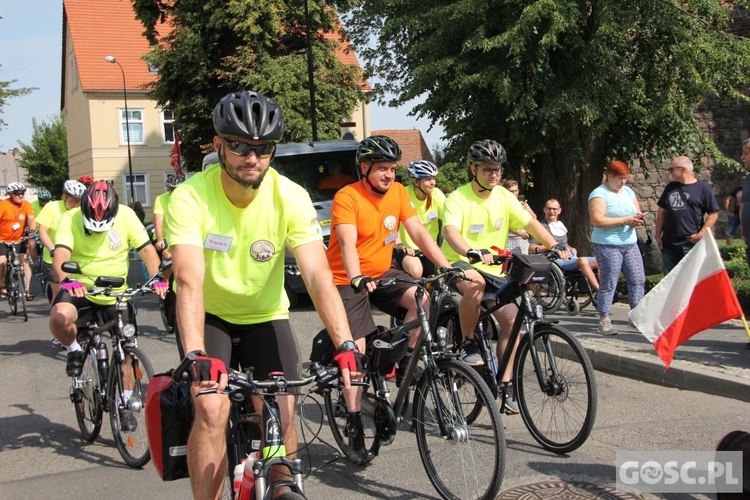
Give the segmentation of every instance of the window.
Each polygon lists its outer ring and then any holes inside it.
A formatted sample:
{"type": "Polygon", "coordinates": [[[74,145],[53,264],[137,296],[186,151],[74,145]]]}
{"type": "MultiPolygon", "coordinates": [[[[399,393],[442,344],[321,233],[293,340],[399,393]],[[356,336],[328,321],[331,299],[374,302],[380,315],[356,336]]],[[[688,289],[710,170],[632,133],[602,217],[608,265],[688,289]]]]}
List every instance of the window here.
{"type": "Polygon", "coordinates": [[[124,145],[128,143],[127,126],[129,126],[130,137],[129,138],[131,144],[145,144],[144,127],[144,116],[143,109],[128,109],[127,117],[124,109],[120,108],[121,139],[121,144],[124,145]]]}
{"type": "Polygon", "coordinates": [[[169,110],[163,110],[161,113],[162,125],[163,137],[162,139],[163,143],[175,143],[174,113],[169,110]]]}
{"type": "MultiPolygon", "coordinates": [[[[144,207],[151,206],[151,201],[148,195],[149,191],[148,180],[147,174],[143,173],[133,173],[133,186],[135,198],[134,202],[139,200],[144,207]]],[[[130,187],[131,183],[130,175],[127,173],[123,174],[124,196],[124,204],[128,205],[134,200],[131,200],[131,191],[130,187]]]]}

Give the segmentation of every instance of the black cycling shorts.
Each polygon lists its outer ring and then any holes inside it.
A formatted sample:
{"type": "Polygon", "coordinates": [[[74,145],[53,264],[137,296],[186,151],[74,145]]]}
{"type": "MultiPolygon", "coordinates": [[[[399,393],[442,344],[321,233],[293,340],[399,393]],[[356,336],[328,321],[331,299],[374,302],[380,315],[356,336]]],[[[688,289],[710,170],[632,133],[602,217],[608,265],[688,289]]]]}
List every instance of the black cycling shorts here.
{"type": "MultiPolygon", "coordinates": [[[[227,366],[236,369],[254,368],[254,378],[261,380],[267,379],[270,372],[282,371],[288,379],[299,379],[299,358],[297,346],[288,319],[274,320],[257,324],[241,325],[230,323],[214,315],[205,313],[204,338],[205,350],[209,356],[223,360],[227,366]]],[[[175,328],[180,357],[185,357],[177,328],[175,328]]]]}
{"type": "Polygon", "coordinates": [[[498,293],[507,285],[508,281],[506,278],[500,277],[486,273],[463,261],[457,261],[452,264],[452,267],[467,270],[472,270],[477,272],[482,276],[485,281],[485,286],[483,300],[496,300],[498,293]]]}
{"type": "MultiPolygon", "coordinates": [[[[104,316],[107,321],[116,318],[116,309],[115,305],[102,306],[91,301],[85,297],[75,297],[62,287],[53,300],[51,306],[52,307],[59,303],[69,303],[75,306],[78,313],[78,318],[76,322],[77,327],[84,327],[93,317],[94,310],[104,308],[104,316]]],[[[131,322],[135,324],[135,311],[132,302],[128,300],[128,308],[123,314],[123,321],[127,323],[131,322]]]]}

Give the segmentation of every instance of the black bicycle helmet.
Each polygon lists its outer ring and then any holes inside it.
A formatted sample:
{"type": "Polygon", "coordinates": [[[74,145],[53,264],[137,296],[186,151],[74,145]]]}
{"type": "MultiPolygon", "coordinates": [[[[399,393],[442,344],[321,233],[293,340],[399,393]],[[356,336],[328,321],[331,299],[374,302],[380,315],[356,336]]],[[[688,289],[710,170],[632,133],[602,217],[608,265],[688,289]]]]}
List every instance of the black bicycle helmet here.
{"type": "Polygon", "coordinates": [[[377,135],[368,137],[361,141],[356,154],[356,159],[358,163],[365,161],[377,162],[382,161],[398,161],[402,158],[402,153],[397,143],[389,137],[381,135],[377,135]]]}
{"type": "Polygon", "coordinates": [[[219,101],[214,110],[214,125],[216,133],[219,137],[233,137],[248,140],[255,140],[279,142],[282,138],[285,128],[285,124],[280,107],[275,100],[253,91],[247,91],[229,93],[219,101]]]}
{"type": "Polygon", "coordinates": [[[84,226],[87,230],[95,232],[104,232],[110,229],[114,223],[119,207],[119,199],[117,194],[113,187],[107,182],[102,179],[93,183],[86,190],[81,200],[80,208],[83,218],[84,226]]]}
{"type": "Polygon", "coordinates": [[[506,150],[497,142],[489,139],[474,142],[470,147],[468,153],[468,159],[471,164],[489,163],[496,164],[504,164],[507,160],[506,150]]]}

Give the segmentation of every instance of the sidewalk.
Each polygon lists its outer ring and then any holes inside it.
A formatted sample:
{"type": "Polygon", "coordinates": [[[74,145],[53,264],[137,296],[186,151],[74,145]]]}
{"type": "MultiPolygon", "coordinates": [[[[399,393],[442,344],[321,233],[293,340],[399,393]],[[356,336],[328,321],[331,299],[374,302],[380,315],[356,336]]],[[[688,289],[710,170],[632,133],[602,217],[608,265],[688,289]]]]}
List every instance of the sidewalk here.
{"type": "Polygon", "coordinates": [[[750,402],[750,349],[744,348],[749,341],[741,320],[733,320],[694,336],[677,349],[669,370],[665,371],[663,363],[648,340],[629,325],[627,315],[629,308],[626,304],[616,303],[611,312],[612,323],[620,334],[613,336],[604,336],[596,333],[598,314],[590,305],[575,316],[569,316],[563,310],[549,317],[575,334],[587,350],[595,369],[617,375],[655,384],[702,392],[750,402]]]}

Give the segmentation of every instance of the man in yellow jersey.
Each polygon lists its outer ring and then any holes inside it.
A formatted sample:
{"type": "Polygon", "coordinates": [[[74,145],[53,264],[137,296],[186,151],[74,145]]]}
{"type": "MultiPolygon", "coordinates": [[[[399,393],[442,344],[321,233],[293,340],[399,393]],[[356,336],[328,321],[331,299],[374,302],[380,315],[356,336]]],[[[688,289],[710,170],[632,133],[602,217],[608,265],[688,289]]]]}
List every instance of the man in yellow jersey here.
{"type": "MultiPolygon", "coordinates": [[[[101,305],[114,305],[116,298],[103,296],[87,297],[85,293],[97,277],[106,276],[127,278],[129,266],[129,252],[131,247],[136,249],[152,275],[158,273],[159,263],[157,254],[136,214],[128,207],[120,204],[114,188],[104,180],[92,183],[82,195],[80,210],[69,210],[62,215],[56,229],[53,259],[53,267],[61,287],[60,292],[54,298],[50,312],[50,331],[68,350],[66,372],[68,376],[75,377],[80,376],[85,354],[77,341],[76,321],[79,316],[79,310],[93,303],[101,305]],[[65,261],[76,261],[81,267],[82,275],[71,277],[61,269],[65,261]]],[[[162,297],[166,291],[166,284],[161,281],[154,287],[162,297]]]]}
{"type": "MultiPolygon", "coordinates": [[[[399,309],[405,309],[404,323],[417,318],[416,285],[401,283],[380,290],[376,286],[375,279],[395,277],[410,277],[403,271],[391,268],[393,249],[398,238],[399,223],[404,225],[409,236],[434,264],[442,268],[448,266],[448,262],[420,220],[404,187],[394,182],[397,163],[401,158],[401,149],[394,140],[386,136],[371,136],[361,141],[357,153],[357,161],[362,174],[362,180],[341,188],[335,196],[332,208],[332,231],[327,255],[335,283],[346,309],[348,321],[360,350],[364,350],[366,336],[376,330],[369,304],[393,316],[399,315],[399,309]]],[[[347,458],[361,465],[373,458],[365,447],[359,402],[362,388],[352,388],[348,398],[354,397],[357,404],[348,410],[349,452],[347,458]]],[[[418,339],[419,330],[412,331],[407,356],[399,365],[402,373],[418,339]]],[[[429,309],[426,296],[423,303],[429,309]]]]}
{"type": "Polygon", "coordinates": [[[41,210],[50,202],[52,196],[49,190],[44,189],[40,189],[37,193],[37,200],[31,202],[32,208],[36,217],[40,214],[41,210]]]}
{"type": "Polygon", "coordinates": [[[165,183],[167,191],[156,197],[153,212],[153,219],[155,239],[155,246],[157,251],[161,253],[162,258],[167,259],[171,258],[171,254],[167,251],[167,245],[165,238],[167,231],[168,223],[165,217],[167,206],[172,193],[177,186],[185,181],[185,177],[180,175],[168,175],[165,183]]]}
{"type": "MultiPolygon", "coordinates": [[[[493,139],[474,142],[467,153],[473,181],[460,187],[449,195],[445,204],[445,218],[443,251],[454,266],[464,269],[471,280],[458,281],[457,286],[462,296],[459,306],[459,315],[463,339],[461,351],[462,359],[470,365],[481,365],[482,361],[473,337],[483,299],[493,304],[493,293],[502,288],[506,281],[501,272],[501,266],[490,266],[494,258],[488,249],[492,247],[506,248],[509,230],[524,229],[549,249],[556,248],[555,240],[509,191],[499,185],[506,157],[505,149],[493,139]]],[[[498,360],[502,358],[518,310],[515,304],[508,304],[494,313],[501,329],[497,345],[498,360]]],[[[518,413],[514,400],[513,386],[509,384],[511,371],[511,366],[502,374],[503,390],[503,405],[500,410],[508,414],[518,413]]],[[[567,260],[571,256],[569,250],[559,250],[560,257],[567,260]]]]}
{"type": "MultiPolygon", "coordinates": [[[[436,178],[438,174],[438,168],[434,163],[424,160],[409,162],[407,173],[411,181],[411,185],[406,187],[407,192],[420,220],[428,231],[432,239],[439,243],[442,239],[441,234],[443,214],[443,208],[446,197],[440,189],[436,187],[436,178]]],[[[407,233],[405,226],[401,223],[399,231],[400,244],[396,245],[394,256],[399,266],[414,278],[419,278],[433,274],[436,269],[433,263],[423,255],[415,256],[414,252],[418,247],[407,233]]]]}
{"type": "Polygon", "coordinates": [[[53,267],[53,255],[55,247],[55,239],[59,222],[63,214],[80,206],[80,201],[86,188],[82,183],[74,180],[64,181],[62,199],[57,201],[47,203],[37,217],[37,227],[43,250],[43,269],[46,279],[50,284],[51,290],[51,296],[50,300],[56,296],[60,288],[59,281],[53,267]]]}
{"type": "MultiPolygon", "coordinates": [[[[167,237],[173,261],[172,270],[177,292],[177,330],[181,352],[195,355],[196,359],[191,368],[193,396],[200,390],[215,388],[221,391],[227,384],[226,365],[253,367],[255,378],[264,379],[273,371],[283,371],[290,379],[298,376],[298,353],[289,322],[288,301],[284,289],[284,249],[292,251],[314,304],[338,351],[337,359],[344,375],[345,386],[350,387],[349,373],[358,376],[354,343],[327,263],[317,214],[305,190],[269,167],[277,143],[281,140],[285,126],[281,110],[274,100],[252,90],[227,94],[214,109],[215,147],[220,162],[187,180],[171,194],[167,211],[169,226],[167,237]]],[[[227,396],[218,393],[193,397],[195,417],[188,443],[187,458],[193,492],[195,498],[217,498],[227,473],[226,432],[230,404],[227,396]]],[[[297,435],[293,424],[295,396],[278,396],[285,447],[289,455],[294,455],[297,448],[297,435]]],[[[259,413],[262,402],[255,396],[252,402],[259,413]]],[[[282,475],[274,472],[270,480],[281,479],[282,475]]]]}

